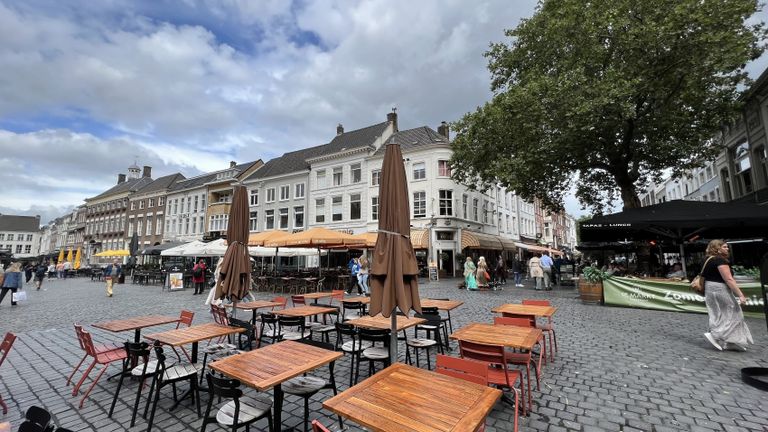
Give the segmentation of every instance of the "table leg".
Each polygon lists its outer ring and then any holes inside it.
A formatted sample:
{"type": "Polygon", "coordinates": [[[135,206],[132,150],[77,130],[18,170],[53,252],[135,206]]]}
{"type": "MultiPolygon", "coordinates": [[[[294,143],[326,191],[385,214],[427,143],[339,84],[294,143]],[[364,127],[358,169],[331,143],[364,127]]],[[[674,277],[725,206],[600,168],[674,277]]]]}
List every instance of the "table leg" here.
{"type": "Polygon", "coordinates": [[[194,364],[198,362],[198,343],[197,341],[192,343],[191,363],[194,364]]]}
{"type": "Polygon", "coordinates": [[[273,426],[274,430],[278,431],[282,431],[282,411],[283,399],[284,395],[281,386],[281,384],[277,384],[274,388],[274,407],[273,420],[274,424],[273,426]]]}
{"type": "Polygon", "coordinates": [[[139,343],[141,340],[141,330],[142,329],[138,328],[136,329],[135,330],[135,334],[134,341],[135,343],[139,343]]]}

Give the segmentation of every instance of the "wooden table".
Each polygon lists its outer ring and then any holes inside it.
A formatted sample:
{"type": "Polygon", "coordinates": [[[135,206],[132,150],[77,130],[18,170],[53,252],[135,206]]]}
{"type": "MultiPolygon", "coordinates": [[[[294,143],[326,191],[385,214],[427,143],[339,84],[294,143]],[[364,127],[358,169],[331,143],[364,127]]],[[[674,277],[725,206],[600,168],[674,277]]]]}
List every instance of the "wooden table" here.
{"type": "Polygon", "coordinates": [[[552,317],[557,310],[557,308],[552,306],[538,306],[534,305],[512,304],[511,303],[502,305],[493,309],[492,312],[497,313],[508,313],[522,315],[527,315],[539,317],[552,317]]]}
{"type": "Polygon", "coordinates": [[[246,330],[241,327],[232,327],[214,323],[207,323],[163,332],[150,334],[145,336],[146,339],[158,341],[164,344],[172,346],[179,346],[192,343],[191,363],[197,363],[198,359],[198,342],[222,336],[244,332],[246,330]]]}
{"type": "Polygon", "coordinates": [[[531,351],[541,336],[542,331],[535,328],[488,324],[484,323],[472,323],[456,331],[449,336],[452,339],[461,341],[462,340],[490,345],[499,345],[511,348],[517,348],[531,351]]]}
{"type": "Polygon", "coordinates": [[[422,307],[436,307],[440,310],[450,311],[464,304],[465,303],[461,301],[451,300],[443,300],[425,299],[421,299],[420,303],[422,307]]]}
{"type": "Polygon", "coordinates": [[[502,394],[500,390],[418,368],[396,363],[355,386],[324,402],[323,407],[339,415],[346,417],[372,431],[381,432],[429,432],[434,431],[473,432],[482,424],[502,394]]]}
{"type": "Polygon", "coordinates": [[[113,332],[120,332],[134,330],[135,332],[134,342],[138,343],[141,339],[141,329],[147,327],[172,323],[175,323],[179,321],[179,317],[162,316],[158,315],[153,315],[116,320],[92,324],[93,327],[113,332]]]}
{"type": "Polygon", "coordinates": [[[359,296],[357,297],[353,297],[345,298],[342,300],[343,302],[356,303],[360,303],[365,305],[370,304],[371,299],[367,296],[359,296]]]}
{"type": "Polygon", "coordinates": [[[318,299],[322,298],[333,297],[335,294],[331,292],[317,292],[313,293],[309,293],[301,295],[304,299],[312,299],[314,304],[318,304],[318,299]]]}
{"type": "Polygon", "coordinates": [[[336,360],[343,356],[341,352],[332,351],[293,341],[282,341],[259,349],[227,357],[209,364],[210,368],[232,378],[239,379],[244,385],[263,391],[274,388],[274,428],[279,431],[281,427],[283,392],[281,386],[283,382],[336,360]]]}
{"type": "MultiPolygon", "coordinates": [[[[349,324],[354,326],[375,329],[382,329],[387,330],[391,329],[391,318],[386,318],[379,314],[373,317],[368,316],[346,321],[345,324],[349,324]]],[[[397,318],[397,330],[398,332],[422,323],[426,322],[426,319],[421,318],[409,317],[398,315],[397,318]]]]}
{"type": "Polygon", "coordinates": [[[238,309],[248,310],[252,310],[252,318],[251,323],[255,325],[258,309],[267,308],[271,308],[278,307],[283,305],[283,303],[277,302],[259,300],[257,301],[248,302],[240,303],[236,303],[234,307],[238,309]]]}
{"type": "Polygon", "coordinates": [[[273,311],[274,315],[279,315],[293,317],[306,317],[311,316],[338,312],[338,309],[331,307],[306,305],[302,306],[273,311]]]}

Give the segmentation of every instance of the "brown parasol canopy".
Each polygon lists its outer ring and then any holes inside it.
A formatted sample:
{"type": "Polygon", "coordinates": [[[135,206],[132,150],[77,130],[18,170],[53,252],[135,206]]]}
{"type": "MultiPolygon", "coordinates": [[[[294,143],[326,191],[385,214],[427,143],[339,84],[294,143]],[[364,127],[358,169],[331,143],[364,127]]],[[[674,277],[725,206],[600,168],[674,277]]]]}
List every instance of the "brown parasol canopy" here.
{"type": "Polygon", "coordinates": [[[418,288],[418,266],[410,239],[410,212],[405,170],[399,145],[391,143],[387,145],[381,173],[382,177],[379,192],[379,203],[380,207],[378,235],[371,262],[370,282],[371,292],[370,315],[373,316],[380,313],[387,318],[397,306],[405,315],[412,309],[420,313],[421,309],[418,288]]]}
{"type": "Polygon", "coordinates": [[[230,211],[227,234],[228,247],[221,264],[219,281],[216,287],[215,298],[222,299],[226,297],[235,302],[241,300],[248,292],[251,286],[250,259],[247,247],[249,231],[248,226],[249,210],[245,186],[235,186],[233,200],[230,211]]]}

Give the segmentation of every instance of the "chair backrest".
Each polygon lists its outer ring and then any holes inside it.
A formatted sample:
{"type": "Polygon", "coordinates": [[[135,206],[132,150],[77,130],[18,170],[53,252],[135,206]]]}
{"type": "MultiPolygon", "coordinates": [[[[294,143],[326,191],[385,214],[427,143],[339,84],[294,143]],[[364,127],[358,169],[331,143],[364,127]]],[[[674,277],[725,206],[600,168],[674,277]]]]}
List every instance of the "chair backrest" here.
{"type": "Polygon", "coordinates": [[[484,385],[488,385],[488,364],[480,361],[464,358],[453,357],[441,354],[437,354],[436,359],[436,366],[435,371],[441,374],[450,376],[479,384],[484,385]]]}
{"type": "Polygon", "coordinates": [[[306,303],[304,296],[300,295],[292,295],[291,298],[292,304],[295,306],[301,305],[305,305],[306,303]]]}
{"type": "Polygon", "coordinates": [[[391,331],[390,329],[374,329],[360,328],[358,331],[359,339],[372,342],[382,342],[386,348],[388,347],[391,339],[390,335],[391,331]]]}
{"type": "Polygon", "coordinates": [[[521,327],[528,328],[532,328],[536,326],[526,317],[519,317],[515,318],[511,317],[494,317],[494,325],[505,325],[521,327]]]}
{"type": "Polygon", "coordinates": [[[345,341],[345,337],[353,341],[353,346],[358,336],[358,332],[355,326],[347,324],[337,322],[335,323],[336,335],[336,348],[342,345],[345,341]]]}
{"type": "Polygon", "coordinates": [[[336,300],[340,303],[343,303],[345,292],[344,290],[331,290],[332,294],[331,301],[336,300]]]}
{"type": "Polygon", "coordinates": [[[269,324],[276,324],[278,319],[276,315],[272,313],[262,313],[260,314],[262,325],[269,324]]]}
{"type": "MultiPolygon", "coordinates": [[[[276,296],[269,301],[274,302],[282,303],[281,304],[281,309],[285,309],[285,308],[287,304],[287,298],[282,296],[276,296]]],[[[274,311],[274,306],[273,309],[274,311]]]]}
{"type": "Polygon", "coordinates": [[[422,314],[439,314],[439,311],[437,307],[426,307],[422,306],[422,314]]]}
{"type": "Polygon", "coordinates": [[[350,302],[342,301],[342,308],[345,315],[347,310],[359,310],[357,311],[363,310],[364,306],[362,303],[358,302],[350,302]]]}
{"type": "Polygon", "coordinates": [[[245,329],[245,333],[240,333],[237,337],[240,343],[238,344],[240,349],[245,349],[246,347],[249,351],[252,347],[252,345],[254,334],[254,326],[249,322],[245,321],[235,318],[229,318],[229,325],[233,327],[237,327],[245,329]],[[242,344],[242,336],[246,337],[247,346],[242,344]]]}
{"type": "Polygon", "coordinates": [[[125,372],[131,370],[138,361],[139,358],[143,359],[142,375],[147,374],[148,360],[151,351],[147,342],[143,342],[135,343],[127,340],[124,344],[127,356],[123,361],[123,368],[125,372]]]}
{"type": "Polygon", "coordinates": [[[545,306],[551,306],[551,303],[547,300],[524,299],[523,299],[522,302],[523,305],[545,306]]]}
{"type": "Polygon", "coordinates": [[[508,360],[503,346],[481,344],[477,343],[461,340],[459,342],[460,353],[461,357],[472,359],[492,364],[504,368],[506,384],[509,388],[512,388],[507,371],[507,366],[508,360]]]}
{"type": "Polygon", "coordinates": [[[312,339],[300,339],[296,342],[298,342],[309,345],[319,348],[324,349],[331,351],[335,351],[335,348],[333,344],[327,342],[311,340],[312,339]]]}
{"type": "Polygon", "coordinates": [[[95,358],[96,356],[96,351],[93,343],[92,338],[89,332],[80,327],[78,335],[80,340],[81,345],[87,354],[95,358]]]}
{"type": "Polygon", "coordinates": [[[243,391],[239,388],[241,384],[239,380],[226,378],[215,377],[210,370],[206,374],[209,390],[209,395],[227,398],[238,399],[243,396],[243,391]]]}
{"type": "Polygon", "coordinates": [[[7,332],[4,337],[2,343],[0,343],[0,365],[2,365],[10,350],[17,337],[11,332],[7,332]]]}
{"type": "Polygon", "coordinates": [[[330,430],[323,425],[317,420],[316,419],[311,422],[313,432],[331,432],[330,430]]]}
{"type": "Polygon", "coordinates": [[[53,430],[53,425],[51,425],[51,415],[48,411],[43,408],[36,406],[32,406],[25,412],[25,418],[26,422],[32,423],[40,428],[39,431],[44,431],[53,430]]]}
{"type": "Polygon", "coordinates": [[[213,316],[214,322],[223,325],[228,325],[229,321],[226,310],[224,307],[211,304],[211,312],[213,316]]]}
{"type": "Polygon", "coordinates": [[[442,318],[439,313],[435,311],[434,313],[422,313],[420,314],[416,313],[414,317],[426,319],[428,321],[425,323],[421,325],[437,326],[438,327],[442,325],[442,318]]]}
{"type": "Polygon", "coordinates": [[[533,315],[516,314],[514,313],[503,312],[501,317],[510,318],[516,318],[528,320],[530,323],[530,327],[536,327],[536,317],[533,315]]]}
{"type": "Polygon", "coordinates": [[[191,326],[194,316],[194,312],[187,310],[182,310],[180,314],[180,318],[177,324],[176,329],[180,328],[180,326],[185,325],[188,327],[191,326]]]}
{"type": "Polygon", "coordinates": [[[304,328],[305,320],[303,317],[299,317],[285,316],[280,315],[278,318],[278,322],[281,328],[286,327],[296,327],[302,329],[304,328]]]}
{"type": "Polygon", "coordinates": [[[82,340],[81,335],[82,325],[76,324],[75,322],[74,327],[80,348],[85,351],[85,347],[82,340]]]}
{"type": "Polygon", "coordinates": [[[154,341],[154,348],[157,360],[157,375],[160,380],[164,376],[164,372],[166,368],[166,363],[165,365],[166,357],[162,345],[159,341],[154,341]]]}

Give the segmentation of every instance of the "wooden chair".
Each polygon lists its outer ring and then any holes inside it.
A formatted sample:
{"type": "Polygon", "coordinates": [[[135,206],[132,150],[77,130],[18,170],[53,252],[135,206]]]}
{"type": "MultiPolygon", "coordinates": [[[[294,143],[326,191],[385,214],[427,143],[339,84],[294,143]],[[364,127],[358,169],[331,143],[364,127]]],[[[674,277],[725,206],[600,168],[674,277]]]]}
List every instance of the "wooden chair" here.
{"type": "MultiPolygon", "coordinates": [[[[194,312],[186,310],[181,310],[179,321],[177,322],[176,329],[178,329],[182,326],[190,327],[194,318],[194,312]]],[[[179,347],[185,355],[188,361],[191,362],[191,357],[187,352],[184,347],[179,347]]],[[[177,356],[178,360],[181,361],[181,357],[175,347],[171,347],[177,356]]]]}
{"type": "Polygon", "coordinates": [[[80,326],[75,326],[81,345],[85,348],[86,356],[93,357],[93,361],[86,370],[81,378],[75,386],[72,392],[72,396],[76,396],[80,388],[85,381],[89,374],[97,364],[104,366],[85,393],[78,406],[82,408],[87,397],[94,388],[110,364],[117,361],[122,361],[127,355],[124,348],[105,351],[97,351],[90,334],[80,326]]]}
{"type": "MultiPolygon", "coordinates": [[[[11,349],[17,337],[11,332],[7,332],[4,337],[2,343],[0,343],[0,365],[2,365],[11,349]]],[[[6,415],[8,410],[6,403],[3,400],[0,394],[0,407],[2,407],[3,415],[6,415]]]]}
{"type": "Polygon", "coordinates": [[[191,396],[196,404],[197,412],[198,416],[201,416],[201,409],[197,377],[198,370],[194,364],[181,364],[170,366],[166,364],[166,359],[161,342],[155,341],[154,348],[156,356],[157,362],[156,372],[153,376],[152,384],[150,385],[149,396],[145,407],[144,416],[146,416],[150,401],[152,399],[152,407],[148,423],[147,432],[151,432],[152,427],[156,410],[159,400],[161,389],[168,385],[172,385],[174,390],[174,400],[176,395],[176,383],[183,381],[189,381],[191,396]]]}
{"type": "MultiPolygon", "coordinates": [[[[82,328],[82,326],[78,324],[74,324],[76,334],[80,348],[83,350],[84,354],[79,363],[75,367],[72,372],[68,377],[66,384],[68,387],[74,375],[89,355],[84,345],[79,333],[82,328]]],[[[124,347],[113,343],[107,344],[94,344],[94,350],[99,353],[116,350],[124,350],[124,347]]]]}
{"type": "MultiPolygon", "coordinates": [[[[549,341],[549,352],[551,361],[554,361],[554,354],[558,351],[556,334],[552,317],[551,316],[547,318],[547,323],[537,325],[537,328],[541,329],[544,333],[548,335],[549,341]]],[[[551,306],[551,302],[545,300],[522,299],[522,305],[551,306]]]]}
{"type": "MultiPolygon", "coordinates": [[[[524,391],[522,377],[520,372],[516,370],[510,370],[507,365],[509,363],[506,352],[503,346],[481,344],[467,341],[460,340],[459,345],[461,357],[477,360],[489,364],[488,371],[488,382],[489,384],[502,389],[508,389],[514,393],[514,400],[513,405],[517,411],[519,408],[519,394],[524,391]],[[520,385],[520,391],[515,387],[515,383],[519,381],[520,385]]],[[[504,399],[508,404],[509,402],[505,397],[504,399]]]]}
{"type": "MultiPolygon", "coordinates": [[[[532,406],[531,369],[531,364],[533,364],[537,385],[537,390],[540,390],[540,368],[542,353],[539,353],[539,362],[533,361],[532,351],[518,352],[520,353],[507,351],[507,357],[510,364],[525,366],[526,370],[526,375],[527,381],[529,408],[532,406]]],[[[529,328],[532,327],[529,320],[522,318],[494,317],[494,325],[504,325],[529,328]]]]}
{"type": "Polygon", "coordinates": [[[269,423],[269,431],[273,431],[272,414],[272,400],[268,397],[260,394],[244,397],[240,385],[240,381],[234,379],[216,378],[210,371],[206,376],[208,384],[209,398],[202,424],[201,432],[205,432],[207,425],[214,422],[225,428],[235,431],[241,427],[245,427],[248,431],[251,424],[266,417],[269,423]],[[215,399],[221,400],[221,398],[232,399],[219,408],[215,416],[211,416],[213,405],[215,399]]]}
{"type": "MultiPolygon", "coordinates": [[[[438,354],[436,357],[436,366],[435,371],[440,374],[449,376],[482,385],[489,386],[488,377],[488,364],[486,363],[474,360],[454,357],[438,354]]],[[[518,410],[515,406],[514,419],[514,431],[518,431],[518,410]]],[[[485,422],[474,431],[477,432],[485,432],[485,422]]]]}

